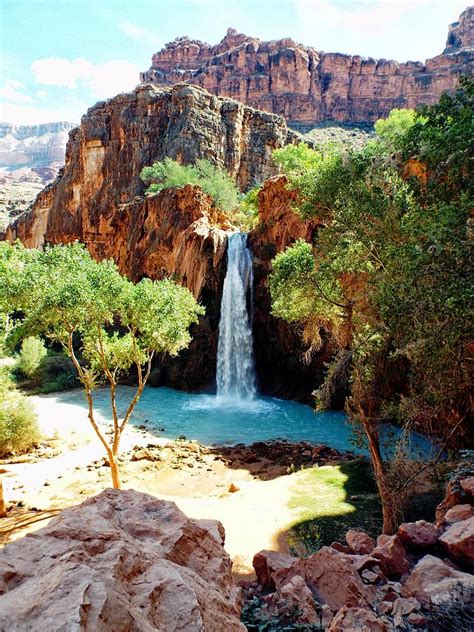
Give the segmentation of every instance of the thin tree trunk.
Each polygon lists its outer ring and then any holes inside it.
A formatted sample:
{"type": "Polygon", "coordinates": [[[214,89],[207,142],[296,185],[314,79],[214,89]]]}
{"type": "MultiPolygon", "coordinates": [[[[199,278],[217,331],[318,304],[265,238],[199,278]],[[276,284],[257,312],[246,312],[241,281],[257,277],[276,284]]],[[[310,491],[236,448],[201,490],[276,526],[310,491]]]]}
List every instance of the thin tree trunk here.
{"type": "MultiPolygon", "coordinates": [[[[87,376],[80,364],[74,352],[72,341],[72,334],[69,336],[68,347],[69,354],[73,362],[84,387],[88,404],[88,414],[89,420],[93,428],[106,451],[111,470],[113,486],[116,489],[120,489],[120,479],[118,466],[115,458],[115,454],[100,429],[94,418],[93,401],[92,392],[87,380],[87,376]]],[[[114,434],[115,436],[121,429],[117,429],[114,434]]]]}
{"type": "Polygon", "coordinates": [[[1,477],[0,478],[0,518],[6,517],[7,514],[6,507],[4,499],[3,490],[3,481],[1,477]]]}
{"type": "Polygon", "coordinates": [[[388,535],[395,533],[398,527],[398,519],[390,488],[387,482],[386,470],[381,453],[380,448],[379,433],[371,427],[370,422],[363,415],[363,424],[369,445],[376,482],[382,506],[383,525],[382,532],[388,535]]]}

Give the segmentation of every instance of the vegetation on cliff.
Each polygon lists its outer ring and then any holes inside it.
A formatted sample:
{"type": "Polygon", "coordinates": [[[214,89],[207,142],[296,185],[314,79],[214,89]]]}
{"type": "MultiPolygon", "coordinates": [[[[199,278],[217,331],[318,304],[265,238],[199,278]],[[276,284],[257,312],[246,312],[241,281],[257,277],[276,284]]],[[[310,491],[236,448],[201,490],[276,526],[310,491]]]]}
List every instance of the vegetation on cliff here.
{"type": "Polygon", "coordinates": [[[163,162],[157,162],[150,166],[142,169],[140,176],[144,182],[150,183],[146,191],[147,195],[153,195],[167,188],[181,188],[189,184],[198,186],[211,198],[213,206],[218,210],[229,215],[230,220],[244,230],[252,228],[258,213],[258,207],[256,199],[259,189],[258,185],[251,188],[247,194],[241,194],[234,180],[226,171],[219,168],[207,160],[197,160],[195,164],[183,165],[177,161],[166,157],[163,162]]]}
{"type": "Polygon", "coordinates": [[[89,420],[108,454],[114,488],[121,487],[116,459],[122,434],[141,395],[150,373],[154,356],[163,353],[175,355],[190,343],[189,327],[204,312],[189,291],[169,280],[153,281],[146,279],[134,284],[120,274],[112,261],[95,262],[81,244],[50,247],[42,251],[25,249],[21,244],[12,245],[3,242],[0,249],[0,311],[10,316],[9,339],[12,345],[26,336],[41,335],[60,345],[73,363],[87,398],[89,420]],[[93,391],[104,380],[109,384],[114,430],[110,443],[96,422],[93,391]],[[136,373],[138,384],[136,391],[124,414],[120,415],[116,402],[116,388],[119,376],[133,368],[136,373]]]}
{"type": "Polygon", "coordinates": [[[325,381],[316,393],[318,406],[327,407],[340,389],[348,392],[347,407],[352,419],[362,423],[369,444],[383,506],[385,532],[393,532],[399,519],[399,509],[411,475],[406,478],[380,452],[377,424],[387,418],[448,438],[468,432],[470,409],[469,336],[472,301],[470,246],[466,225],[473,202],[472,163],[474,156],[473,84],[466,80],[454,96],[444,95],[438,105],[424,108],[418,113],[397,112],[376,127],[381,137],[361,150],[346,151],[333,146],[318,152],[304,146],[279,149],[274,156],[289,178],[290,186],[297,194],[297,209],[303,218],[314,218],[321,224],[315,245],[300,241],[275,258],[270,282],[274,314],[288,321],[302,323],[309,354],[321,348],[323,332],[330,332],[339,350],[327,369],[325,381]]]}

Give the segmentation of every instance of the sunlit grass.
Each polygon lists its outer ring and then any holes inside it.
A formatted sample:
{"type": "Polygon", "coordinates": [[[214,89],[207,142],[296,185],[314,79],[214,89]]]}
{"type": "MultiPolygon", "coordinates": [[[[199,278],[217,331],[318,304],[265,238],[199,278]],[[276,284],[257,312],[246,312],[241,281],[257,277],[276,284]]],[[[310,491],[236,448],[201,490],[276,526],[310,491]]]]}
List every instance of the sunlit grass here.
{"type": "Polygon", "coordinates": [[[381,523],[380,506],[369,464],[363,460],[333,466],[329,465],[305,470],[298,473],[288,504],[294,516],[294,520],[288,532],[288,542],[291,552],[300,555],[307,555],[336,540],[344,542],[345,531],[352,528],[364,530],[375,536],[380,530],[381,523]]]}

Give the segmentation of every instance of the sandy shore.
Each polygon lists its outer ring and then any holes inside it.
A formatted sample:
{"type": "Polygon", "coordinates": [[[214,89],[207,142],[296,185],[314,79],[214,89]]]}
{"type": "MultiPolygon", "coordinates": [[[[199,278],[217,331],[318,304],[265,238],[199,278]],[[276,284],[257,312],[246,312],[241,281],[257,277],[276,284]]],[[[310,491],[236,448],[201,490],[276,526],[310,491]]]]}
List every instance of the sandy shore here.
{"type": "MultiPolygon", "coordinates": [[[[260,459],[244,463],[233,458],[232,451],[220,454],[194,442],[173,442],[155,436],[146,430],[129,425],[122,439],[120,461],[123,488],[131,488],[174,502],[190,517],[219,519],[226,529],[226,550],[233,556],[235,575],[247,577],[252,573],[252,556],[261,549],[286,550],[284,532],[294,519],[286,504],[299,473],[285,474],[285,467],[260,459]]],[[[0,522],[4,540],[20,537],[29,531],[45,526],[47,520],[41,520],[8,534],[9,529],[20,521],[50,516],[49,512],[76,504],[110,486],[110,468],[104,464],[104,452],[80,405],[71,405],[59,420],[54,415],[54,396],[32,397],[45,440],[44,444],[31,455],[1,462],[5,500],[11,508],[7,517],[0,522]]],[[[110,432],[108,425],[102,421],[102,427],[110,432]]]]}

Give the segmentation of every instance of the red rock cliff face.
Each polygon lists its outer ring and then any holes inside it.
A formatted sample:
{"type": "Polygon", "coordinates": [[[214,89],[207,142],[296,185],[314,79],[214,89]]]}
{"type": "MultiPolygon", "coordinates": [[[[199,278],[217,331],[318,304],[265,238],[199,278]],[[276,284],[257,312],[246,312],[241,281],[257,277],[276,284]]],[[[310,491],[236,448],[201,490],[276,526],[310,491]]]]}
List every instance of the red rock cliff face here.
{"type": "Polygon", "coordinates": [[[315,238],[317,230],[317,222],[303,221],[291,210],[295,194],[287,189],[287,179],[283,176],[277,176],[267,181],[259,194],[259,222],[248,238],[254,254],[255,303],[254,322],[254,340],[256,367],[261,390],[283,397],[312,402],[312,392],[323,379],[323,364],[329,360],[330,350],[327,345],[307,363],[303,361],[305,347],[297,330],[271,314],[271,298],[268,285],[268,276],[271,270],[271,261],[277,253],[281,252],[298,239],[303,239],[310,242],[315,238]]]}
{"type": "Polygon", "coordinates": [[[73,131],[68,144],[64,169],[55,182],[40,193],[31,211],[23,215],[7,229],[6,238],[12,240],[18,238],[29,247],[40,247],[45,243],[58,244],[78,240],[84,243],[95,258],[113,258],[122,272],[134,280],[147,276],[155,280],[169,275],[190,289],[206,308],[206,315],[194,329],[192,345],[175,360],[164,360],[161,382],[177,387],[195,389],[214,385],[221,289],[225,270],[226,225],[212,208],[210,199],[197,187],[187,186],[179,190],[166,190],[151,198],[143,198],[144,186],[139,177],[141,168],[167,156],[191,163],[198,158],[206,158],[228,170],[243,189],[275,173],[270,154],[274,149],[297,139],[298,135],[288,130],[283,119],[274,115],[260,112],[228,99],[221,99],[193,86],[181,85],[170,88],[143,88],[96,105],[83,117],[81,126],[73,131]]]}
{"type": "Polygon", "coordinates": [[[361,56],[319,52],[314,48],[301,45],[290,39],[266,42],[240,34],[231,28],[220,43],[214,46],[184,37],[178,38],[153,56],[151,68],[140,76],[142,81],[162,85],[168,85],[184,81],[201,86],[215,94],[226,95],[259,109],[283,115],[289,121],[303,123],[331,120],[355,122],[371,122],[386,115],[394,108],[413,108],[421,104],[431,104],[437,101],[442,93],[455,89],[461,74],[471,74],[474,68],[474,7],[469,7],[449,30],[447,47],[444,53],[423,63],[409,61],[402,64],[392,60],[365,58],[361,56]]]}

